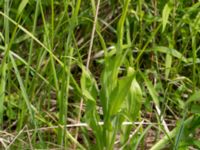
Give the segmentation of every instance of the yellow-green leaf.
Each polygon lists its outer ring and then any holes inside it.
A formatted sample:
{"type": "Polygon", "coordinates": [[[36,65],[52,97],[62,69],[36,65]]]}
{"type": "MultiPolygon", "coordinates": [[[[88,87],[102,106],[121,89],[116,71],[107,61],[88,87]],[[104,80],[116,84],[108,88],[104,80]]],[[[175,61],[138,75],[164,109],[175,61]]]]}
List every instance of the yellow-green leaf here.
{"type": "Polygon", "coordinates": [[[163,23],[162,33],[164,31],[169,17],[170,12],[171,12],[173,4],[172,6],[171,2],[168,2],[164,7],[162,14],[162,25],[163,23]]]}

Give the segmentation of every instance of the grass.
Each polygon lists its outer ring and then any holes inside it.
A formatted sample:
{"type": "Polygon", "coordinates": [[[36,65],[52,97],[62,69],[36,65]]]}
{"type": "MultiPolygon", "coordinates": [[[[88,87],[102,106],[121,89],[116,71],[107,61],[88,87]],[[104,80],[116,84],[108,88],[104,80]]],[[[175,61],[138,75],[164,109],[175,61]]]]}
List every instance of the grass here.
{"type": "Polygon", "coordinates": [[[20,1],[5,0],[0,2],[0,127],[0,149],[109,149],[135,149],[147,150],[172,149],[176,150],[183,149],[200,149],[199,133],[200,121],[199,101],[200,97],[200,70],[198,66],[200,62],[199,56],[200,44],[200,2],[196,0],[189,1],[181,0],[158,1],[154,0],[145,1],[141,0],[118,0],[62,1],[55,0],[43,1],[24,0],[20,1]]]}

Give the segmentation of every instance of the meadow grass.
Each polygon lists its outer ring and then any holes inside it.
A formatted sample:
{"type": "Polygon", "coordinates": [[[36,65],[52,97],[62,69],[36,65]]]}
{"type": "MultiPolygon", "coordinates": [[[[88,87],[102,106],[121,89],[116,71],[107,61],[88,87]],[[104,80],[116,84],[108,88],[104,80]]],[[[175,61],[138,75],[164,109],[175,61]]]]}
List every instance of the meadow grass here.
{"type": "Polygon", "coordinates": [[[199,133],[200,121],[200,107],[199,103],[200,97],[200,70],[198,66],[200,62],[199,56],[200,44],[200,2],[196,0],[189,1],[185,0],[175,0],[163,1],[151,0],[147,1],[139,0],[92,0],[88,1],[76,0],[60,1],[56,0],[38,1],[30,0],[2,0],[0,4],[0,125],[0,149],[91,149],[108,150],[119,149],[123,150],[130,149],[154,150],[165,149],[200,149],[199,133]]]}

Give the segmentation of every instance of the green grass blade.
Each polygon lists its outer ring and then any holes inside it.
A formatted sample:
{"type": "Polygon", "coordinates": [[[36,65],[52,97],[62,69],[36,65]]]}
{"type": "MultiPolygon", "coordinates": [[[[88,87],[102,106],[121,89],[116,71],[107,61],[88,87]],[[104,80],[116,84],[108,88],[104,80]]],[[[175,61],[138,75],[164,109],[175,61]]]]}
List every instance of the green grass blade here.
{"type": "Polygon", "coordinates": [[[164,8],[162,14],[162,22],[163,26],[162,31],[163,33],[165,29],[167,24],[170,13],[173,8],[173,4],[172,4],[171,0],[164,6],[164,8]]]}
{"type": "MultiPolygon", "coordinates": [[[[174,138],[177,134],[179,127],[174,128],[171,132],[170,130],[169,134],[165,136],[159,141],[154,145],[152,146],[150,150],[160,150],[164,148],[169,141],[169,140],[174,138]]],[[[193,119],[193,117],[192,117],[188,118],[188,119],[184,121],[184,126],[185,126],[189,124],[190,124],[193,119]]]]}
{"type": "Polygon", "coordinates": [[[22,0],[18,8],[17,15],[17,19],[18,17],[21,13],[22,13],[29,1],[30,0],[22,0]]]}
{"type": "Polygon", "coordinates": [[[169,54],[166,55],[165,68],[165,79],[168,79],[169,77],[170,72],[172,64],[172,56],[169,54]]]}
{"type": "Polygon", "coordinates": [[[1,11],[0,10],[0,15],[4,16],[5,18],[9,20],[9,21],[15,25],[24,32],[31,37],[34,41],[40,45],[50,54],[51,54],[54,59],[62,66],[64,66],[62,62],[63,61],[59,61],[61,60],[53,54],[49,48],[46,47],[48,46],[46,46],[39,40],[30,32],[22,26],[20,25],[15,21],[8,16],[4,13],[1,11]]]}
{"type": "MultiPolygon", "coordinates": [[[[5,46],[6,48],[5,55],[1,64],[0,75],[1,75],[0,90],[0,125],[2,125],[3,121],[4,106],[4,102],[6,89],[6,81],[7,83],[6,75],[7,67],[7,63],[9,48],[10,37],[9,36],[9,22],[8,18],[4,17],[4,21],[5,37],[5,46]]],[[[11,1],[7,0],[4,3],[4,11],[7,16],[9,16],[9,8],[10,10],[9,6],[10,2],[11,1]]]]}
{"type": "Polygon", "coordinates": [[[21,91],[21,93],[26,104],[30,117],[31,122],[34,124],[35,124],[35,120],[32,107],[30,102],[29,101],[29,100],[25,87],[23,83],[23,81],[21,77],[15,61],[12,55],[10,55],[10,57],[13,67],[15,71],[15,73],[19,83],[21,91]]]}
{"type": "MultiPolygon", "coordinates": [[[[123,8],[122,15],[118,23],[117,30],[118,39],[118,43],[120,46],[120,48],[122,47],[123,43],[124,36],[123,38],[124,32],[124,27],[125,19],[127,14],[128,8],[130,1],[131,0],[126,0],[124,5],[123,8]]],[[[121,51],[120,49],[118,50],[121,51]]]]}

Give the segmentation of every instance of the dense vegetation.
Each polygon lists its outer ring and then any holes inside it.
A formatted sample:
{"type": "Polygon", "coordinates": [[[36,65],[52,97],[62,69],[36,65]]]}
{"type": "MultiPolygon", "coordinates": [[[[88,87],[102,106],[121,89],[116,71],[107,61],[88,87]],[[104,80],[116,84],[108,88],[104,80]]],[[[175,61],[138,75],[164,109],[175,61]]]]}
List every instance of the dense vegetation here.
{"type": "Polygon", "coordinates": [[[101,150],[106,149],[110,150],[117,149],[149,149],[153,150],[166,149],[182,150],[191,149],[200,149],[200,104],[200,70],[198,66],[200,62],[200,0],[194,0],[100,0],[0,0],[0,7],[0,129],[0,149],[97,149],[101,150]]]}

